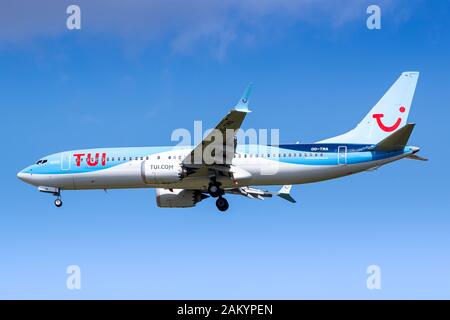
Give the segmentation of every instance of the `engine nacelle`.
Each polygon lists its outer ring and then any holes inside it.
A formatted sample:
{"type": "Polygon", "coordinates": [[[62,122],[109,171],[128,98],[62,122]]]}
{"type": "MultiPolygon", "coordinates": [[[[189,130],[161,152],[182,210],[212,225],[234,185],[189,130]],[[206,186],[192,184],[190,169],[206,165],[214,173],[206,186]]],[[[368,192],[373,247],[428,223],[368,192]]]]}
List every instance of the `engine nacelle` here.
{"type": "Polygon", "coordinates": [[[180,163],[176,161],[165,162],[153,160],[147,160],[142,162],[141,169],[141,173],[143,181],[147,184],[157,184],[174,183],[179,181],[186,175],[180,163]]]}
{"type": "Polygon", "coordinates": [[[158,207],[165,208],[180,208],[193,207],[199,202],[208,197],[208,196],[200,192],[195,190],[175,189],[170,189],[156,188],[156,199],[158,207]]]}

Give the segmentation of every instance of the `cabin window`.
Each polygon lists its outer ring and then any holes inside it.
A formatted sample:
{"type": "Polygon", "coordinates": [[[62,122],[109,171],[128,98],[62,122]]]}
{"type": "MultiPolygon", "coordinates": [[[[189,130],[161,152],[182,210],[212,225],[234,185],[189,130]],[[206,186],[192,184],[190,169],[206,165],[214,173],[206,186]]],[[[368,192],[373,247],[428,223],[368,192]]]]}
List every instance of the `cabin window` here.
{"type": "Polygon", "coordinates": [[[168,156],[168,159],[171,159],[171,156],[168,156]]]}
{"type": "Polygon", "coordinates": [[[158,161],[160,158],[160,156],[157,156],[158,161]]]}

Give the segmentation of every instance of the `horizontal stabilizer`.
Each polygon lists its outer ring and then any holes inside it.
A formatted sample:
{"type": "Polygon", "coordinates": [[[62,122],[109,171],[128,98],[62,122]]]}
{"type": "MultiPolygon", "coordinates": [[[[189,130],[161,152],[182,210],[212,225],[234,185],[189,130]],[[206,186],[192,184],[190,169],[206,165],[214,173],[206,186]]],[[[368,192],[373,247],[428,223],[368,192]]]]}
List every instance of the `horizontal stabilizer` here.
{"type": "Polygon", "coordinates": [[[428,159],[417,155],[416,154],[412,154],[408,156],[407,157],[407,158],[415,160],[424,161],[428,161],[428,159]]]}
{"type": "Polygon", "coordinates": [[[291,192],[292,185],[284,185],[280,190],[277,195],[282,198],[292,203],[296,203],[296,200],[292,198],[291,194],[290,196],[290,190],[291,192]]]}
{"type": "Polygon", "coordinates": [[[377,144],[376,143],[375,150],[378,151],[389,152],[401,150],[406,146],[410,136],[414,128],[415,124],[408,124],[403,127],[390,135],[377,144]]]}

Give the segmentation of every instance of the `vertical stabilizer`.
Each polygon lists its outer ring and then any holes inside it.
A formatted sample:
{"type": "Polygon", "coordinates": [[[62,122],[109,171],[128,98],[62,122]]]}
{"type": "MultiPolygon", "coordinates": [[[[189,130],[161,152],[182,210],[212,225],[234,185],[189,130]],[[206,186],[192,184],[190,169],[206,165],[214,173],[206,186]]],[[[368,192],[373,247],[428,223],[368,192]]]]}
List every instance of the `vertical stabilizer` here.
{"type": "Polygon", "coordinates": [[[352,143],[375,144],[381,141],[406,125],[419,75],[419,72],[403,72],[396,82],[390,88],[378,102],[354,129],[339,136],[321,141],[319,143],[352,143]]]}

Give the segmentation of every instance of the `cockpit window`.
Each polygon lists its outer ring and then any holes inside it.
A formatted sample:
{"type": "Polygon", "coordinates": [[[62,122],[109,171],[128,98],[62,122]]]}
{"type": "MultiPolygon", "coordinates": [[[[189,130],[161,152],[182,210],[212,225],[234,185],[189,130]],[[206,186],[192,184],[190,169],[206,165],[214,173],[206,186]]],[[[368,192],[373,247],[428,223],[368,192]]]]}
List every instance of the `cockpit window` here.
{"type": "Polygon", "coordinates": [[[36,164],[38,165],[47,163],[47,160],[45,159],[43,160],[39,160],[36,164]]]}

